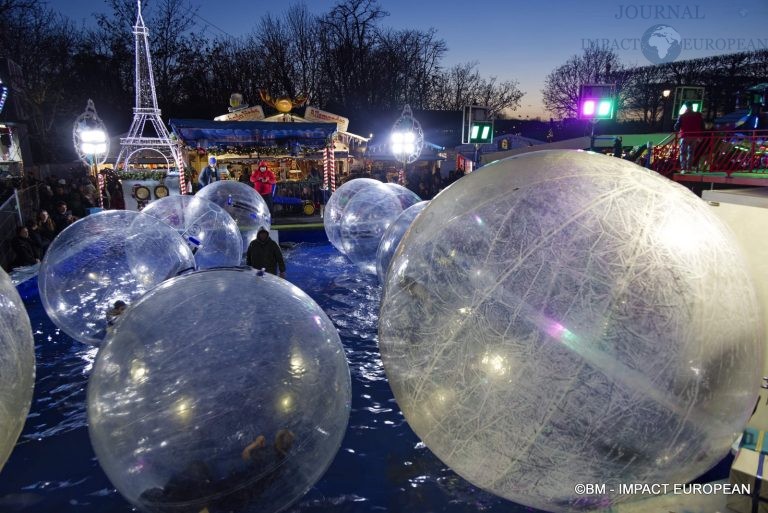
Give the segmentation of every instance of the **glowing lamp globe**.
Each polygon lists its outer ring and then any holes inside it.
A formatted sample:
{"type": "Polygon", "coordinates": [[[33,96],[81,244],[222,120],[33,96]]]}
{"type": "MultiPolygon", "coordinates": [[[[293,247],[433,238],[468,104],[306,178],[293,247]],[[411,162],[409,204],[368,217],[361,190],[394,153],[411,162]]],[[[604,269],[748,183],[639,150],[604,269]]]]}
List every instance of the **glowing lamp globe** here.
{"type": "Polygon", "coordinates": [[[226,211],[214,203],[201,197],[185,195],[173,195],[151,202],[142,212],[164,222],[177,231],[188,244],[194,255],[197,269],[205,269],[217,267],[236,266],[240,264],[243,252],[243,242],[237,224],[226,211]]]}
{"type": "Polygon", "coordinates": [[[687,483],[721,461],[752,412],[760,382],[764,335],[755,289],[736,239],[704,202],[683,187],[624,160],[578,151],[541,151],[492,163],[441,192],[417,217],[398,246],[386,277],[380,314],[379,343],[387,376],[397,401],[411,427],[442,461],[475,485],[513,501],[549,511],[568,512],[612,507],[639,497],[621,494],[620,483],[687,483]],[[599,495],[576,495],[576,483],[605,483],[605,492],[599,495]]]}
{"type": "Polygon", "coordinates": [[[389,265],[399,243],[407,230],[415,218],[429,203],[428,201],[423,201],[415,204],[404,210],[386,230],[378,246],[376,256],[376,272],[379,279],[380,283],[384,283],[389,265]]]}
{"type": "Polygon", "coordinates": [[[226,211],[235,221],[241,234],[243,242],[243,251],[245,251],[252,240],[256,238],[258,230],[262,226],[269,229],[271,225],[271,216],[266,203],[253,187],[233,180],[221,180],[210,184],[197,192],[195,196],[211,201],[226,211]]]}
{"type": "Polygon", "coordinates": [[[50,245],[40,267],[38,282],[42,303],[50,319],[70,337],[87,344],[98,345],[106,335],[107,321],[106,314],[118,300],[130,304],[154,286],[184,271],[195,270],[194,256],[186,243],[176,231],[158,219],[138,212],[119,210],[109,210],[90,215],[72,224],[59,234],[50,245]]]}
{"type": "Polygon", "coordinates": [[[151,291],[129,308],[98,354],[88,388],[88,418],[91,440],[99,461],[110,480],[125,498],[144,511],[224,511],[277,512],[298,499],[320,478],[336,454],[346,429],[350,405],[350,375],[344,351],[332,322],[312,299],[288,281],[244,267],[201,271],[172,279],[151,291]],[[232,298],[237,298],[238,308],[232,308],[232,298]]]}
{"type": "Polygon", "coordinates": [[[357,193],[366,188],[371,186],[382,185],[378,180],[366,178],[357,178],[349,181],[340,186],[330,197],[325,207],[323,219],[324,227],[325,231],[330,243],[338,250],[344,254],[344,250],[341,243],[341,222],[343,213],[348,203],[357,193]]]}
{"type": "Polygon", "coordinates": [[[24,304],[8,275],[0,268],[0,471],[7,460],[23,428],[32,400],[35,375],[35,361],[33,336],[29,318],[24,304]]]}

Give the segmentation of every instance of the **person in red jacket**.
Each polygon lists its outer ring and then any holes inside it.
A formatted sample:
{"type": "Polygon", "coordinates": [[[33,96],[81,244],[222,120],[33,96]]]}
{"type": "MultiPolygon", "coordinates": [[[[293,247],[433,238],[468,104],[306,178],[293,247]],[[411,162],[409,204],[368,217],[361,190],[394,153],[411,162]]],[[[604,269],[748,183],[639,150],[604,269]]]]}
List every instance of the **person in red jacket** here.
{"type": "Polygon", "coordinates": [[[274,185],[277,182],[274,174],[268,167],[266,162],[261,161],[251,175],[250,180],[254,185],[255,190],[260,194],[266,203],[271,216],[273,209],[272,197],[274,185]]]}
{"type": "Polygon", "coordinates": [[[680,152],[680,157],[681,173],[685,173],[686,170],[691,170],[696,160],[696,147],[704,130],[704,123],[702,114],[693,110],[690,102],[687,101],[683,103],[685,110],[679,117],[675,125],[675,130],[679,130],[680,152]]]}

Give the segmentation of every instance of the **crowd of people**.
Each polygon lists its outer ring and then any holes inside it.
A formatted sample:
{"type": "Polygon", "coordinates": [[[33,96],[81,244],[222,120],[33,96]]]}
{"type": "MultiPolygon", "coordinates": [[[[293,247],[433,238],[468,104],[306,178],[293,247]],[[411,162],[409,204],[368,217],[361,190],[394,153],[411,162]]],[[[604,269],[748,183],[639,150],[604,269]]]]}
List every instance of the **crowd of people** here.
{"type": "Polygon", "coordinates": [[[11,242],[11,247],[15,256],[11,267],[19,267],[32,265],[39,263],[53,239],[70,224],[87,215],[91,209],[99,205],[98,192],[95,178],[85,177],[69,180],[52,176],[45,180],[37,180],[29,174],[24,179],[25,183],[20,185],[20,189],[37,185],[37,193],[39,200],[39,208],[30,219],[26,220],[25,224],[17,227],[16,235],[11,242]]]}

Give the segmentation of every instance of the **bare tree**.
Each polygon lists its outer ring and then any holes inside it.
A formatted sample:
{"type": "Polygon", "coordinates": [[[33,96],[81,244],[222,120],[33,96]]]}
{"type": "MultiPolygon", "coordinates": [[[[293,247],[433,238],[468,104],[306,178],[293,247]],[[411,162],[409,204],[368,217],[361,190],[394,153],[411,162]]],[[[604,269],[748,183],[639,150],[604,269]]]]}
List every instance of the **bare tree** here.
{"type": "Polygon", "coordinates": [[[159,103],[167,108],[180,100],[177,95],[177,91],[180,79],[186,70],[182,68],[180,63],[184,49],[192,46],[192,37],[190,33],[195,27],[194,17],[197,10],[183,0],[159,0],[157,11],[151,19],[151,27],[150,32],[152,57],[156,89],[159,103]]]}
{"type": "Polygon", "coordinates": [[[370,105],[370,92],[376,78],[372,70],[376,67],[373,58],[379,34],[378,22],[389,14],[379,6],[377,0],[344,0],[334,6],[330,12],[321,18],[322,34],[321,38],[324,76],[328,88],[334,90],[337,102],[356,110],[370,105]]]}
{"type": "Polygon", "coordinates": [[[520,91],[517,82],[511,81],[497,82],[497,77],[483,78],[479,73],[476,62],[469,62],[455,65],[448,70],[442,73],[432,85],[433,94],[430,100],[430,108],[438,110],[460,110],[467,105],[481,105],[490,107],[490,115],[497,116],[506,110],[514,110],[519,107],[520,101],[524,93],[520,91]]]}
{"type": "Polygon", "coordinates": [[[574,55],[568,61],[551,72],[545,79],[545,85],[542,91],[544,104],[547,109],[562,118],[569,117],[575,117],[578,111],[578,100],[580,86],[585,84],[608,83],[615,81],[622,67],[616,53],[612,51],[593,46],[584,49],[583,55],[574,55]]]}

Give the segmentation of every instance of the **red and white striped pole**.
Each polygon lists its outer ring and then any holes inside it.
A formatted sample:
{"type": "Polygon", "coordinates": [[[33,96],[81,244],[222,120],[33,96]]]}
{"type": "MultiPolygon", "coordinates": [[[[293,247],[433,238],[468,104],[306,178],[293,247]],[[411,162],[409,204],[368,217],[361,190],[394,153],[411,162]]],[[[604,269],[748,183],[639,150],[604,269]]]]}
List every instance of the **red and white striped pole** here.
{"type": "Polygon", "coordinates": [[[335,192],[336,186],[335,161],[334,148],[332,145],[328,150],[329,157],[330,185],[331,193],[335,192]]]}

